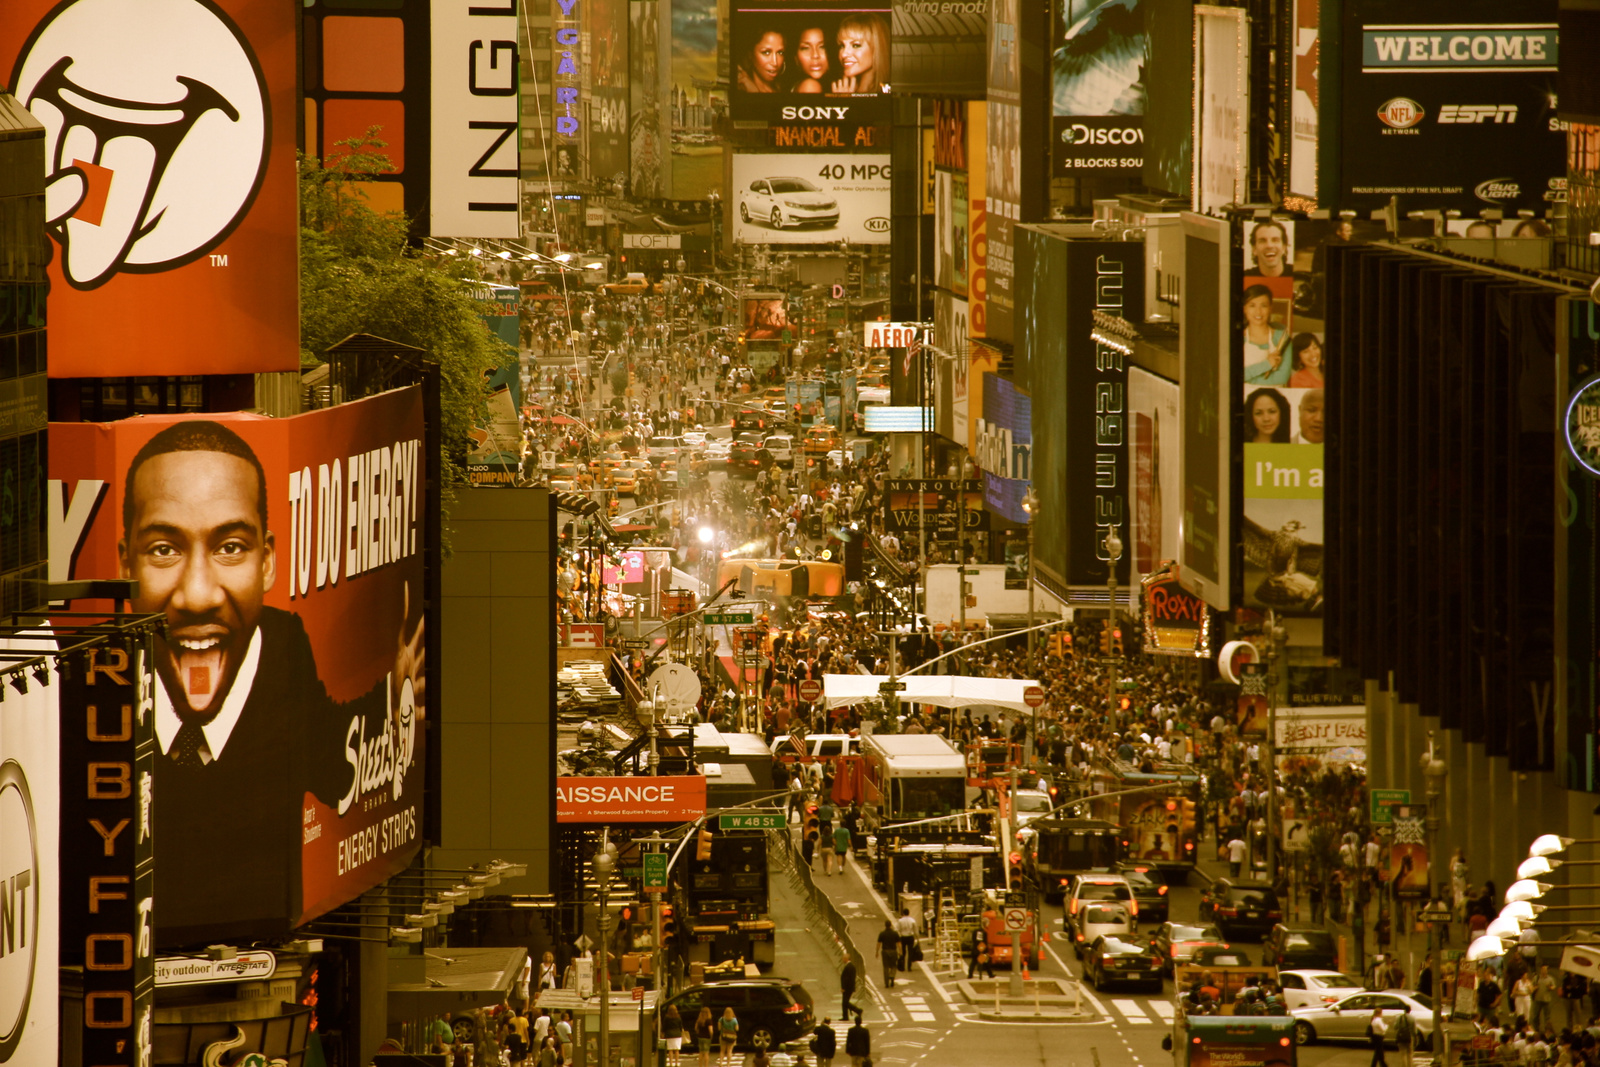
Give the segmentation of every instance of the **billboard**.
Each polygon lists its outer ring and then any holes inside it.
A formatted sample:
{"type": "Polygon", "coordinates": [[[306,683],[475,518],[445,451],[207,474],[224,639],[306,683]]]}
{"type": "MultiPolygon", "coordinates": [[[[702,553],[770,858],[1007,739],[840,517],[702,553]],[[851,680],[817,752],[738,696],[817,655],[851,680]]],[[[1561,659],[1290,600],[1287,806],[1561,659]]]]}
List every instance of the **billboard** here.
{"type": "Polygon", "coordinates": [[[734,153],[732,169],[735,201],[734,242],[740,244],[805,244],[846,240],[853,244],[889,244],[891,156],[877,155],[734,153]]]}
{"type": "Polygon", "coordinates": [[[889,117],[892,56],[889,8],[861,4],[845,0],[813,0],[793,7],[743,1],[732,11],[730,105],[734,121],[793,121],[806,118],[858,126],[888,123],[889,117]]]}
{"type": "Polygon", "coordinates": [[[1141,0],[1090,0],[1086,3],[1057,2],[1053,16],[1052,59],[1052,151],[1055,176],[1077,178],[1122,175],[1133,179],[1144,164],[1145,71],[1148,65],[1146,26],[1141,0]]]}
{"type": "MultiPolygon", "coordinates": [[[[518,33],[515,6],[468,6],[449,0],[432,0],[430,28],[432,56],[430,232],[436,237],[511,238],[520,237],[518,129],[519,114],[518,33]]],[[[558,140],[578,133],[577,92],[573,88],[571,98],[563,96],[555,121],[558,140]]]]}
{"type": "Polygon", "coordinates": [[[1193,151],[1194,173],[1193,209],[1203,213],[1218,213],[1224,205],[1247,202],[1249,86],[1248,25],[1244,9],[1197,5],[1195,9],[1196,53],[1193,151]]]}
{"type": "Polygon", "coordinates": [[[1227,392],[1233,377],[1231,234],[1227,222],[1191,213],[1183,213],[1185,294],[1179,308],[1181,454],[1183,472],[1180,559],[1184,585],[1218,611],[1231,610],[1231,441],[1225,427],[1225,414],[1232,411],[1231,393],[1227,392]]]}
{"type": "Polygon", "coordinates": [[[895,78],[892,84],[897,93],[983,99],[986,90],[987,24],[988,0],[893,0],[891,24],[895,78]]]}
{"type": "Polygon", "coordinates": [[[1565,189],[1565,124],[1557,120],[1554,86],[1558,57],[1556,0],[1535,0],[1512,11],[1484,4],[1467,11],[1454,0],[1424,0],[1399,6],[1384,0],[1356,0],[1343,6],[1340,187],[1324,191],[1342,206],[1364,211],[1385,206],[1391,196],[1400,196],[1400,209],[1456,209],[1473,216],[1485,208],[1545,210],[1565,189]]]}
{"type": "Polygon", "coordinates": [[[703,775],[688,776],[622,777],[561,777],[556,780],[556,817],[558,823],[620,823],[683,822],[695,820],[706,814],[706,780],[703,775]]]}
{"type": "Polygon", "coordinates": [[[1012,319],[1014,307],[1013,229],[1021,214],[1020,170],[1021,152],[1020,144],[1022,71],[1019,9],[1024,0],[989,0],[988,102],[986,108],[984,174],[985,212],[985,303],[982,319],[983,336],[1009,343],[1012,338],[1012,319]]]}
{"type": "MultiPolygon", "coordinates": [[[[61,801],[59,687],[33,686],[0,702],[0,871],[6,872],[0,886],[0,1038],[0,1064],[26,1065],[55,1063],[58,1057],[59,906],[62,894],[59,872],[61,801]]],[[[23,659],[40,653],[39,641],[0,642],[0,650],[23,659]]],[[[81,778],[73,778],[72,786],[81,792],[81,778]]],[[[82,822],[74,828],[92,834],[82,822]]]]}
{"type": "Polygon", "coordinates": [[[793,328],[787,317],[787,306],[785,297],[745,297],[743,309],[743,334],[746,340],[783,340],[787,334],[791,336],[793,328]]]}
{"type": "Polygon", "coordinates": [[[1149,187],[1187,198],[1192,187],[1191,173],[1194,91],[1194,4],[1189,0],[1141,0],[1146,22],[1148,61],[1145,80],[1144,157],[1143,182],[1149,187]]]}
{"type": "Polygon", "coordinates": [[[987,111],[984,102],[974,102],[968,106],[968,122],[967,219],[967,295],[969,302],[969,335],[974,338],[987,336],[987,143],[987,111]]]}
{"type": "Polygon", "coordinates": [[[296,10],[270,0],[155,0],[137,5],[108,0],[11,0],[0,19],[0,66],[14,95],[45,125],[49,231],[52,239],[49,375],[60,378],[244,373],[299,370],[296,10]],[[108,345],[107,323],[115,323],[115,344],[108,345]]]}
{"type": "Polygon", "coordinates": [[[286,419],[231,414],[199,418],[158,416],[107,424],[51,424],[51,493],[67,504],[52,516],[51,542],[75,579],[127,576],[142,583],[133,610],[166,614],[169,633],[154,640],[155,820],[160,832],[156,922],[158,943],[193,944],[216,938],[274,936],[338,906],[403,868],[420,845],[425,697],[422,588],[426,493],[421,390],[411,388],[286,419]],[[226,880],[195,877],[208,869],[226,880]]]}
{"type": "Polygon", "coordinates": [[[1179,559],[1180,507],[1179,491],[1182,473],[1179,464],[1180,395],[1178,385],[1132,365],[1128,369],[1129,445],[1127,483],[1130,495],[1130,536],[1125,539],[1130,547],[1133,581],[1161,571],[1163,561],[1179,559]]]}
{"type": "Polygon", "coordinates": [[[668,195],[670,156],[670,113],[661,106],[666,96],[664,78],[669,67],[661,54],[666,42],[662,37],[660,19],[660,0],[635,0],[627,5],[629,24],[629,162],[631,181],[629,192],[635,199],[657,199],[668,195]]]}
{"type": "Polygon", "coordinates": [[[720,132],[728,113],[725,69],[719,73],[719,48],[726,49],[718,16],[718,0],[673,0],[670,7],[669,94],[671,151],[664,166],[670,166],[669,191],[662,195],[681,200],[703,200],[712,191],[722,192],[724,179],[723,145],[720,132]]]}
{"type": "Polygon", "coordinates": [[[592,0],[587,4],[588,20],[587,34],[590,44],[588,122],[588,150],[591,176],[597,181],[618,183],[625,188],[629,177],[629,142],[628,111],[629,105],[628,0],[592,0]]]}
{"type": "Polygon", "coordinates": [[[1029,517],[1021,504],[1032,478],[1032,437],[1031,398],[998,374],[986,373],[982,377],[983,416],[977,420],[975,462],[984,474],[984,499],[988,508],[1014,523],[1026,523],[1029,517]]]}
{"type": "Polygon", "coordinates": [[[1291,196],[1299,196],[1314,202],[1318,194],[1317,144],[1320,109],[1320,0],[1297,0],[1283,7],[1289,23],[1289,41],[1293,50],[1290,81],[1287,187],[1291,196]]]}
{"type": "Polygon", "coordinates": [[[896,534],[916,536],[924,532],[929,540],[947,542],[961,541],[966,534],[988,530],[988,514],[984,508],[983,482],[976,479],[888,479],[885,486],[883,517],[885,529],[896,534]]]}

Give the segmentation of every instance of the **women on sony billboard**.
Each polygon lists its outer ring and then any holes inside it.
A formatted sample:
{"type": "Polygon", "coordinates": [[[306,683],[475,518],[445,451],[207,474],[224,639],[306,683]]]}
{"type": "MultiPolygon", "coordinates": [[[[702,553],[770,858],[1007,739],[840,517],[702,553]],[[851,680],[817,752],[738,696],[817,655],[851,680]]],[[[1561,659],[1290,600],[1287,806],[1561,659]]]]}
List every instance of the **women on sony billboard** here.
{"type": "Polygon", "coordinates": [[[735,113],[745,112],[745,117],[796,118],[792,115],[756,115],[768,105],[754,105],[749,98],[758,94],[852,96],[884,94],[890,82],[889,70],[891,39],[888,19],[885,12],[811,7],[794,10],[736,10],[734,19],[735,113]]]}

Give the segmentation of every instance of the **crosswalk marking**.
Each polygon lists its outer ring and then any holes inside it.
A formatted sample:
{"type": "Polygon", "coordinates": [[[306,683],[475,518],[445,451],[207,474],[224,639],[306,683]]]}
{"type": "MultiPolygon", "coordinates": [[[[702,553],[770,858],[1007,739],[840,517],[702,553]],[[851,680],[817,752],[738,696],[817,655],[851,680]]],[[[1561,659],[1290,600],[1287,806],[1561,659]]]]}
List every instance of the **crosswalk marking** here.
{"type": "Polygon", "coordinates": [[[1174,1009],[1171,1001],[1159,1000],[1149,1002],[1151,1006],[1160,1018],[1162,1022],[1170,1024],[1174,1018],[1174,1009]]]}
{"type": "Polygon", "coordinates": [[[904,1005],[909,1013],[911,1021],[920,1022],[935,1021],[936,1017],[929,1009],[927,1001],[921,995],[904,995],[902,998],[904,1005]]]}
{"type": "Polygon", "coordinates": [[[1112,1000],[1111,1004],[1131,1022],[1136,1023],[1146,1023],[1150,1021],[1134,1000],[1112,1000]]]}

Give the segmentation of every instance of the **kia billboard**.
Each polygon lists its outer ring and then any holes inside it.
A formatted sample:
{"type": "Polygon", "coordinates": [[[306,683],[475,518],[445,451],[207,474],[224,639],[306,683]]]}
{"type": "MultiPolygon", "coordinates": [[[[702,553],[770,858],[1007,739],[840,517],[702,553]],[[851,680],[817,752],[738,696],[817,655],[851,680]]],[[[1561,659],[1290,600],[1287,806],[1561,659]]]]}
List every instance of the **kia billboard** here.
{"type": "Polygon", "coordinates": [[[1566,128],[1558,119],[1554,88],[1558,61],[1557,0],[1534,0],[1511,11],[1499,4],[1453,0],[1354,0],[1343,6],[1340,183],[1336,191],[1341,208],[1377,209],[1398,195],[1402,212],[1408,209],[1455,209],[1472,216],[1485,209],[1545,211],[1564,196],[1566,128]]]}
{"type": "Polygon", "coordinates": [[[853,245],[890,243],[890,155],[735,153],[733,157],[734,242],[740,244],[809,244],[848,241],[853,245]]]}
{"type": "Polygon", "coordinates": [[[1145,71],[1148,65],[1145,17],[1140,0],[1090,0],[1086,3],[1057,0],[1052,12],[1052,137],[1053,173],[1060,177],[1137,177],[1144,163],[1145,71]]]}
{"type": "Polygon", "coordinates": [[[51,493],[64,504],[53,516],[51,534],[74,579],[126,577],[141,583],[132,610],[165,615],[168,631],[154,639],[154,817],[159,835],[155,922],[158,944],[183,945],[224,938],[277,936],[353,898],[403,868],[420,846],[426,704],[422,585],[427,498],[421,390],[412,387],[282,420],[234,414],[193,418],[157,416],[106,424],[51,424],[51,493]]]}
{"type": "Polygon", "coordinates": [[[120,375],[209,375],[298,370],[297,15],[296,7],[268,0],[146,0],[9,0],[0,16],[0,65],[10,90],[46,128],[47,222],[52,240],[49,375],[58,379],[120,375]]]}

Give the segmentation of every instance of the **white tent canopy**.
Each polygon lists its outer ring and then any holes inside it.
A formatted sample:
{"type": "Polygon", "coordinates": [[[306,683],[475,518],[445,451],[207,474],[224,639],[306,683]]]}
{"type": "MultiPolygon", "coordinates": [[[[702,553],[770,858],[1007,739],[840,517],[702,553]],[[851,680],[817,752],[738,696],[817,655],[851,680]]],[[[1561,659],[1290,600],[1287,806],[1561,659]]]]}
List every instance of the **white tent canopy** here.
{"type": "MultiPolygon", "coordinates": [[[[1038,682],[1029,680],[943,675],[914,675],[897,678],[906,686],[899,694],[901,700],[952,708],[991,706],[1026,712],[1033,710],[1023,700],[1024,689],[1038,682]]],[[[824,674],[824,703],[831,708],[862,702],[880,697],[879,685],[890,679],[885,675],[847,674],[824,674]]]]}

